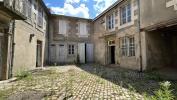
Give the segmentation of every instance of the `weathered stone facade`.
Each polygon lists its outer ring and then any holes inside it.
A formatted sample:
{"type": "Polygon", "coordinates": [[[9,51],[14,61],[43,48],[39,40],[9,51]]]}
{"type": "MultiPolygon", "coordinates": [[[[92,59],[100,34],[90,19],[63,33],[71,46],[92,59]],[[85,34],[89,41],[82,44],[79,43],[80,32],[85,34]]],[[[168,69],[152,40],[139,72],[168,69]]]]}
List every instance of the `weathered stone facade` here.
{"type": "Polygon", "coordinates": [[[120,21],[121,13],[121,7],[127,3],[127,0],[123,2],[117,2],[118,4],[112,8],[110,10],[108,7],[109,11],[105,13],[100,17],[95,19],[94,26],[94,32],[95,56],[95,61],[100,63],[103,64],[111,64],[110,49],[111,46],[115,46],[115,63],[112,63],[118,65],[120,65],[119,66],[131,69],[140,70],[140,57],[139,50],[140,52],[139,44],[138,20],[138,14],[136,13],[138,8],[137,1],[135,0],[128,0],[129,3],[130,1],[131,9],[131,22],[121,25],[121,19],[120,21]],[[133,36],[135,40],[135,55],[130,57],[131,56],[122,56],[121,53],[121,44],[120,46],[121,38],[124,37],[129,37],[133,36]],[[111,15],[109,14],[114,14],[115,18],[115,24],[114,28],[110,30],[108,29],[107,28],[108,23],[107,22],[107,16],[111,15]],[[109,41],[113,41],[116,42],[112,45],[109,45],[109,41]]]}
{"type": "MultiPolygon", "coordinates": [[[[74,63],[78,62],[79,58],[78,59],[79,53],[79,44],[82,43],[86,45],[88,44],[92,44],[92,37],[93,33],[92,24],[92,20],[88,19],[72,17],[59,15],[52,15],[50,19],[51,19],[49,23],[50,23],[50,26],[49,31],[50,29],[49,36],[49,63],[52,64],[61,64],[70,63],[74,63]],[[82,34],[81,24],[85,23],[85,29],[82,34]],[[70,54],[69,48],[70,49],[69,45],[71,45],[73,46],[72,51],[74,53],[70,54]],[[62,48],[64,49],[61,49],[62,48]]],[[[86,61],[85,57],[83,58],[84,62],[86,61]]],[[[83,55],[85,56],[85,52],[83,55]]]]}
{"type": "Polygon", "coordinates": [[[165,1],[155,0],[119,0],[99,15],[94,19],[89,19],[60,15],[51,14],[45,5],[42,0],[26,0],[25,3],[18,3],[17,0],[6,0],[8,1],[12,1],[16,4],[15,8],[8,6],[8,10],[3,1],[0,1],[0,23],[0,79],[6,79],[19,72],[20,71],[33,69],[41,66],[50,64],[52,65],[74,63],[93,63],[93,62],[105,65],[112,64],[126,68],[140,71],[169,66],[176,68],[177,64],[176,58],[177,54],[176,50],[177,48],[176,34],[177,30],[177,25],[176,0],[169,0],[165,1]],[[15,12],[10,8],[17,9],[18,12],[15,12]],[[16,19],[15,21],[11,19],[16,19]]]}
{"type": "Polygon", "coordinates": [[[44,56],[46,39],[46,35],[48,31],[48,11],[46,7],[44,6],[42,1],[40,0],[37,1],[33,0],[31,1],[31,5],[36,5],[36,9],[34,6],[31,6],[31,13],[26,15],[27,16],[27,20],[22,20],[24,21],[17,20],[15,21],[14,34],[14,48],[13,67],[13,75],[14,75],[22,71],[29,70],[31,70],[37,67],[43,67],[44,60],[44,56]],[[41,17],[40,15],[41,12],[41,17]]]}

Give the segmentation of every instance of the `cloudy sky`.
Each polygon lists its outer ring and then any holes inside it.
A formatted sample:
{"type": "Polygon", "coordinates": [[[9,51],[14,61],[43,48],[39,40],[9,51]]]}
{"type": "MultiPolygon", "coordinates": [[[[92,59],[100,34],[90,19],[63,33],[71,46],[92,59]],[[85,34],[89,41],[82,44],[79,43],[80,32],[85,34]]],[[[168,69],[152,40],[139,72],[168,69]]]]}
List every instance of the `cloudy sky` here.
{"type": "Polygon", "coordinates": [[[118,0],[44,0],[44,1],[49,8],[51,8],[52,12],[56,14],[66,15],[71,16],[87,18],[94,18],[100,13],[111,5],[118,0]]]}

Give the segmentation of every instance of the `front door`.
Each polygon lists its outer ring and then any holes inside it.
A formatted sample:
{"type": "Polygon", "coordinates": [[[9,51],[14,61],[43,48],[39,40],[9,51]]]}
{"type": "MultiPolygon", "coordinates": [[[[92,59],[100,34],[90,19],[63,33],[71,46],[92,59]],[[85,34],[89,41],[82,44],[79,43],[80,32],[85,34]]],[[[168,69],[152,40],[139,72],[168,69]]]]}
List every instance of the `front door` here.
{"type": "Polygon", "coordinates": [[[78,51],[79,59],[79,63],[85,63],[85,54],[86,56],[85,51],[85,47],[86,49],[85,43],[79,43],[78,46],[78,51]]]}
{"type": "Polygon", "coordinates": [[[64,64],[65,62],[65,45],[64,44],[60,44],[58,50],[59,52],[58,61],[60,64],[64,64]]]}
{"type": "Polygon", "coordinates": [[[93,63],[93,44],[86,44],[86,62],[89,63],[93,63]]]}
{"type": "Polygon", "coordinates": [[[111,46],[110,49],[111,60],[111,64],[115,64],[115,46],[111,46]]]}

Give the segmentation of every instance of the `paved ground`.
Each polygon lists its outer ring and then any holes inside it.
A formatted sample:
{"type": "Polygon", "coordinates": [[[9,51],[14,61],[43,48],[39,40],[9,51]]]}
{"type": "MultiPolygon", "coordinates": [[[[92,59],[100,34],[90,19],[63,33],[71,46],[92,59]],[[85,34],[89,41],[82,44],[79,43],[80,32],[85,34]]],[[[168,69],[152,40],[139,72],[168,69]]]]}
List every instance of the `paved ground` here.
{"type": "Polygon", "coordinates": [[[119,68],[108,68],[97,65],[82,65],[78,66],[72,65],[66,66],[49,67],[44,70],[37,70],[30,72],[33,73],[29,75],[26,78],[2,85],[1,83],[0,99],[15,100],[143,100],[143,94],[145,93],[151,95],[153,91],[159,88],[159,83],[161,80],[156,77],[145,74],[119,68]]]}

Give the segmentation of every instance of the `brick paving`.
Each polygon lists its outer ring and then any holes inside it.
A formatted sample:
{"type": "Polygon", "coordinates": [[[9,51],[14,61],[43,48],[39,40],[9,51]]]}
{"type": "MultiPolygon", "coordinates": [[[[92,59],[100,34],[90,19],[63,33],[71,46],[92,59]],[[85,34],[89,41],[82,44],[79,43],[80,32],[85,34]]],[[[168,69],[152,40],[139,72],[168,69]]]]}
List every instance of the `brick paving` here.
{"type": "MultiPolygon", "coordinates": [[[[108,68],[101,67],[97,67],[93,65],[86,65],[78,67],[73,65],[74,66],[67,66],[49,67],[44,70],[40,70],[32,73],[32,76],[24,79],[13,82],[3,86],[3,90],[10,90],[10,93],[6,93],[9,95],[5,95],[5,99],[12,100],[17,100],[16,96],[20,100],[24,100],[23,98],[29,98],[25,100],[29,100],[32,95],[33,99],[34,100],[35,100],[35,95],[37,96],[39,95],[41,96],[40,100],[143,100],[143,94],[142,90],[146,91],[150,90],[151,92],[153,88],[158,87],[158,82],[151,80],[144,80],[145,75],[144,74],[140,74],[136,72],[130,71],[125,72],[120,69],[117,70],[108,68]],[[134,88],[128,87],[129,84],[134,86],[134,88]],[[19,97],[19,93],[21,98],[21,99],[19,97]],[[143,86],[147,85],[147,87],[143,86]],[[26,94],[30,95],[26,96],[26,94]]],[[[36,99],[37,100],[39,100],[39,98],[36,99]]]]}

